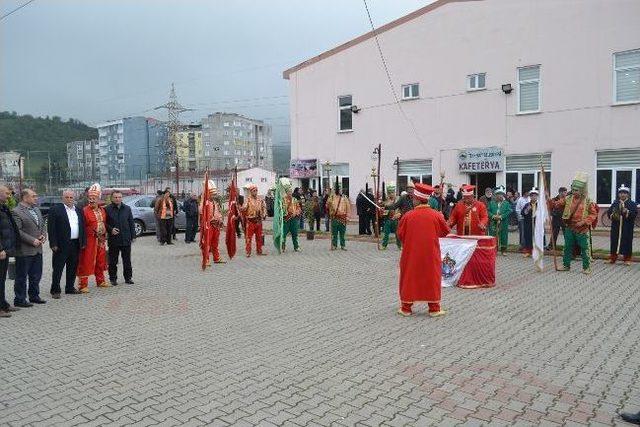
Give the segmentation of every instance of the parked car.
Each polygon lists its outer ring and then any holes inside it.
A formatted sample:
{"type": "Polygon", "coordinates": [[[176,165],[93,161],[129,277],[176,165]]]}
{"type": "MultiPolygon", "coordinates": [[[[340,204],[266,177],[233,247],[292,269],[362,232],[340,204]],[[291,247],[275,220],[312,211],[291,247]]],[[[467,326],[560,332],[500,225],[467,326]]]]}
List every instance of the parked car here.
{"type": "Polygon", "coordinates": [[[38,206],[42,214],[43,218],[46,218],[51,207],[53,207],[55,204],[62,203],[62,199],[61,196],[49,196],[45,195],[43,196],[38,196],[38,206]]]}
{"type": "MultiPolygon", "coordinates": [[[[154,212],[154,204],[156,196],[152,195],[135,195],[133,196],[127,196],[123,198],[123,202],[131,208],[134,220],[136,237],[140,236],[144,233],[151,232],[155,232],[156,228],[156,220],[154,212]]],[[[179,230],[184,230],[186,227],[186,217],[184,212],[182,209],[182,202],[178,200],[178,213],[175,219],[175,227],[179,230]]]]}

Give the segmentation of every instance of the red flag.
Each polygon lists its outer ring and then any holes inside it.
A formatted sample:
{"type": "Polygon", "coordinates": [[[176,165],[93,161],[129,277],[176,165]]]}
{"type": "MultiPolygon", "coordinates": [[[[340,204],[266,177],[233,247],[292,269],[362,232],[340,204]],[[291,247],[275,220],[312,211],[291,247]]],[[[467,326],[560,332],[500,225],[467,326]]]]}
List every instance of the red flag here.
{"type": "Polygon", "coordinates": [[[234,176],[229,187],[229,193],[228,210],[225,240],[228,255],[231,260],[234,257],[236,252],[236,219],[238,218],[239,212],[237,204],[237,196],[236,177],[234,176]]]}
{"type": "Polygon", "coordinates": [[[211,221],[210,212],[207,208],[207,204],[209,195],[209,180],[208,169],[205,173],[203,191],[201,196],[200,215],[200,246],[202,253],[202,270],[206,269],[209,260],[210,246],[210,235],[209,231],[211,226],[211,221]]]}

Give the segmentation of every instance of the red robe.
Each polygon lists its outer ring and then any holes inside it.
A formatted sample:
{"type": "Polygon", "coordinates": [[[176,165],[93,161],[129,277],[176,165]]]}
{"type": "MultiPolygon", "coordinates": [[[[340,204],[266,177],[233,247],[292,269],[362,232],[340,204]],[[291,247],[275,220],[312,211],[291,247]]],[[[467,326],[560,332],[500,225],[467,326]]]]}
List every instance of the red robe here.
{"type": "Polygon", "coordinates": [[[450,230],[442,214],[426,205],[420,205],[402,216],[397,231],[397,235],[403,246],[400,262],[400,283],[399,287],[400,299],[403,304],[409,304],[417,302],[439,303],[441,299],[441,285],[442,263],[439,242],[439,238],[448,235],[450,230]]]}
{"type": "MultiPolygon", "coordinates": [[[[203,206],[203,212],[200,212],[202,216],[210,219],[209,226],[203,231],[208,234],[207,238],[209,245],[209,253],[213,254],[214,262],[218,262],[221,260],[219,250],[219,244],[220,232],[223,226],[223,220],[221,210],[217,202],[208,200],[206,200],[203,206]]],[[[209,254],[206,254],[206,261],[209,265],[209,254]]]]}
{"type": "Polygon", "coordinates": [[[106,213],[104,207],[99,207],[94,211],[89,204],[83,208],[84,223],[86,238],[86,247],[80,251],[77,275],[81,281],[81,287],[86,287],[88,276],[95,275],[97,284],[104,282],[104,272],[107,268],[106,251],[106,213]]]}
{"type": "Polygon", "coordinates": [[[467,235],[485,235],[488,222],[488,214],[486,206],[481,202],[474,200],[468,209],[464,202],[465,201],[459,201],[455,206],[451,213],[449,220],[449,224],[451,227],[456,226],[456,232],[458,236],[467,235]]]}

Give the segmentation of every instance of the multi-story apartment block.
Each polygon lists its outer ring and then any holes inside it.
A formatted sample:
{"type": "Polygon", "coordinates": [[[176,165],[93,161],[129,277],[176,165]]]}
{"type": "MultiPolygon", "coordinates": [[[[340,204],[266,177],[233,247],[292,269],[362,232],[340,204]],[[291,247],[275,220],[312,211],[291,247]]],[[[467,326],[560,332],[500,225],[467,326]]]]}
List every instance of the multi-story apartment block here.
{"type": "Polygon", "coordinates": [[[71,181],[94,181],[100,178],[100,162],[98,140],[93,138],[92,140],[84,140],[74,141],[67,143],[67,160],[68,176],[71,181]]]}
{"type": "Polygon", "coordinates": [[[98,134],[100,165],[100,180],[106,184],[115,184],[129,180],[141,180],[166,169],[166,162],[164,154],[167,137],[167,129],[165,124],[152,118],[138,117],[129,117],[107,122],[98,125],[98,134]]]}
{"type": "Polygon", "coordinates": [[[202,136],[202,126],[197,123],[186,126],[176,133],[176,151],[180,169],[184,171],[200,171],[206,168],[207,163],[204,159],[204,154],[202,136]]]}
{"type": "Polygon", "coordinates": [[[254,167],[261,167],[269,170],[273,170],[272,137],[272,127],[262,121],[249,118],[233,113],[223,113],[217,112],[202,119],[202,134],[204,157],[208,167],[215,170],[236,167],[244,169],[254,167]]]}

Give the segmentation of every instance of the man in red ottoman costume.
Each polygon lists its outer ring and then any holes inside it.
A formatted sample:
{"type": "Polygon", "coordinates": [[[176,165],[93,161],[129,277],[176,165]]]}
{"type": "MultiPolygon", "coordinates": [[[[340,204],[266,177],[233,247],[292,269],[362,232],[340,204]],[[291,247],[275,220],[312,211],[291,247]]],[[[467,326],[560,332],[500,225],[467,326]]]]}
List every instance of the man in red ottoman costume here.
{"type": "Polygon", "coordinates": [[[86,246],[80,251],[78,269],[77,275],[79,279],[79,291],[82,293],[89,293],[88,284],[89,276],[94,275],[98,287],[111,287],[105,280],[104,272],[107,268],[106,251],[106,241],[107,237],[106,222],[106,213],[104,208],[98,205],[101,195],[101,188],[99,184],[95,183],[88,189],[88,205],[83,208],[84,223],[86,239],[86,246]]]}
{"type": "Polygon", "coordinates": [[[476,186],[468,185],[461,186],[462,200],[458,202],[452,211],[449,220],[449,226],[452,227],[455,225],[457,235],[461,236],[468,235],[485,235],[488,222],[488,214],[485,204],[474,199],[474,195],[473,191],[476,186]]]}
{"type": "Polygon", "coordinates": [[[413,303],[424,302],[428,303],[430,317],[436,317],[447,313],[440,307],[441,295],[441,281],[442,267],[439,238],[447,235],[450,231],[442,213],[431,208],[428,204],[429,197],[434,189],[430,185],[416,183],[413,195],[415,208],[403,215],[398,226],[397,235],[402,243],[402,250],[400,262],[400,279],[399,290],[401,305],[398,314],[408,316],[412,314],[411,310],[413,303]]]}

